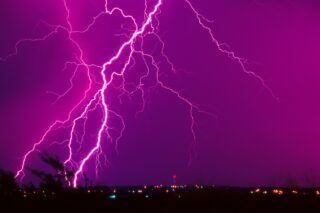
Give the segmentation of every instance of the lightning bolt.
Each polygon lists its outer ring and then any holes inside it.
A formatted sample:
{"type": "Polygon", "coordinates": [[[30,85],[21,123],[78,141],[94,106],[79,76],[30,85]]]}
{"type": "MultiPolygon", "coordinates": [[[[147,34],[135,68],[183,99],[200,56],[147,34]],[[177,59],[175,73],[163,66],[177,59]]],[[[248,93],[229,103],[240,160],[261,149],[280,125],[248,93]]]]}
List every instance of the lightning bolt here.
{"type": "MultiPolygon", "coordinates": [[[[161,7],[165,0],[156,0],[153,5],[148,0],[144,0],[144,20],[140,25],[135,17],[126,13],[122,8],[118,7],[109,8],[108,0],[104,0],[104,8],[102,12],[93,17],[91,22],[83,30],[75,30],[70,20],[71,11],[68,4],[68,0],[62,0],[65,10],[66,15],[65,20],[65,25],[52,25],[43,21],[43,23],[52,28],[52,31],[43,37],[34,39],[23,39],[18,41],[15,46],[15,51],[4,58],[0,58],[1,61],[5,62],[12,57],[17,56],[24,43],[31,42],[42,42],[53,36],[61,31],[67,32],[68,39],[75,48],[77,53],[74,61],[66,61],[64,70],[69,65],[75,65],[73,73],[70,79],[70,86],[64,93],[48,92],[57,96],[56,103],[70,92],[74,86],[74,80],[81,66],[85,68],[88,84],[82,98],[69,112],[66,119],[62,120],[57,120],[48,127],[38,142],[34,143],[31,149],[23,156],[21,164],[16,174],[16,178],[22,180],[25,175],[24,171],[28,160],[41,144],[45,143],[50,134],[56,130],[62,128],[68,129],[69,133],[68,139],[64,140],[60,143],[55,141],[51,144],[65,145],[68,151],[68,155],[64,162],[65,167],[76,171],[72,180],[66,180],[70,186],[79,187],[81,176],[84,172],[88,162],[96,157],[96,175],[101,165],[100,159],[107,161],[102,146],[104,142],[113,141],[117,144],[122,137],[125,130],[125,119],[108,104],[108,99],[107,95],[110,87],[115,87],[114,83],[117,78],[122,80],[122,84],[116,88],[122,92],[119,97],[120,103],[122,95],[131,95],[140,91],[142,101],[141,108],[137,113],[143,112],[146,106],[146,100],[150,89],[145,86],[144,82],[154,71],[155,75],[155,83],[150,87],[158,87],[167,92],[173,94],[176,98],[187,106],[190,120],[190,131],[192,136],[193,146],[197,139],[196,132],[196,113],[203,113],[213,116],[215,115],[204,111],[179,91],[166,84],[161,78],[159,62],[153,54],[147,52],[144,43],[145,37],[152,37],[156,39],[161,47],[161,53],[162,59],[170,66],[173,73],[179,72],[165,52],[165,43],[158,34],[160,23],[158,16],[161,12],[161,7]],[[102,65],[88,64],[84,57],[84,51],[79,43],[74,39],[74,35],[89,32],[96,23],[98,19],[104,16],[112,16],[117,13],[121,15],[122,18],[130,21],[134,29],[129,29],[130,34],[111,58],[105,61],[102,65]],[[99,128],[95,137],[95,142],[92,148],[86,150],[86,154],[79,160],[74,159],[74,155],[78,153],[82,146],[86,132],[86,123],[90,114],[98,110],[102,110],[101,120],[99,121],[99,128]],[[135,57],[139,57],[142,59],[146,69],[145,73],[141,75],[138,83],[132,91],[126,89],[126,84],[125,73],[129,71],[135,64],[135,57]],[[110,115],[116,118],[121,122],[121,127],[116,138],[109,133],[112,128],[109,124],[110,115]],[[100,82],[97,81],[92,73],[92,68],[99,68],[99,74],[100,82]],[[116,63],[120,63],[122,67],[120,70],[112,69],[112,65],[116,63]],[[83,131],[79,133],[78,128],[80,122],[83,122],[83,131]],[[78,150],[73,149],[75,142],[79,144],[78,150]],[[76,135],[81,134],[80,141],[76,135]],[[93,86],[98,84],[98,89],[93,86]]],[[[190,0],[184,0],[197,20],[200,27],[207,32],[212,42],[221,53],[236,61],[245,73],[254,77],[267,89],[274,98],[276,97],[263,78],[257,74],[247,69],[245,65],[246,60],[238,56],[231,50],[217,40],[214,36],[213,30],[210,27],[211,21],[196,10],[190,0]]]]}
{"type": "Polygon", "coordinates": [[[229,48],[225,43],[221,43],[215,38],[213,30],[208,25],[208,23],[213,23],[213,21],[207,18],[198,11],[197,10],[193,5],[190,0],[185,0],[185,1],[197,19],[199,26],[201,26],[209,35],[213,44],[216,46],[219,51],[238,63],[241,67],[244,72],[245,73],[252,76],[260,81],[264,88],[270,93],[272,97],[278,101],[279,99],[274,93],[272,89],[268,86],[263,78],[259,75],[254,72],[247,69],[245,64],[247,60],[236,55],[236,53],[229,48]]]}

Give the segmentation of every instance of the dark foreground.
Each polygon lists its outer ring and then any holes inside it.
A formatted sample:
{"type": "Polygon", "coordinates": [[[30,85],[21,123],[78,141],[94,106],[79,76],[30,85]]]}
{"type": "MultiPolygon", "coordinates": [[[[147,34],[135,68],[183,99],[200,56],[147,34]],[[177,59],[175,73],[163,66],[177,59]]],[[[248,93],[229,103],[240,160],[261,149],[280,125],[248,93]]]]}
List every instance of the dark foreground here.
{"type": "Polygon", "coordinates": [[[51,192],[43,190],[20,190],[14,194],[1,195],[1,202],[0,212],[16,212],[22,210],[27,210],[46,212],[91,212],[98,210],[97,212],[146,212],[150,213],[157,212],[188,212],[192,211],[197,212],[320,212],[320,192],[315,189],[286,189],[256,188],[252,189],[244,188],[208,187],[197,186],[193,187],[187,187],[183,186],[179,187],[143,186],[145,187],[102,188],[98,188],[71,190],[65,190],[57,192],[51,192]]]}

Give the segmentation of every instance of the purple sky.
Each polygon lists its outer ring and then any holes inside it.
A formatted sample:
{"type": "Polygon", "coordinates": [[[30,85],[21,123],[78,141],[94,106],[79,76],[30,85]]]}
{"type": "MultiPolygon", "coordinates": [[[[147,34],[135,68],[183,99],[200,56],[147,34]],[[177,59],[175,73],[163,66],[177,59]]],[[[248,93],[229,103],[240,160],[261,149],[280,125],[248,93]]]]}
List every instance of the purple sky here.
{"type": "MultiPolygon", "coordinates": [[[[199,25],[196,18],[184,0],[164,0],[161,8],[159,34],[165,43],[165,52],[179,72],[173,74],[163,59],[160,65],[163,81],[178,91],[202,109],[215,115],[214,117],[195,112],[197,142],[193,144],[187,105],[168,92],[160,88],[152,89],[144,112],[135,117],[141,102],[140,97],[124,98],[122,105],[115,101],[116,91],[109,93],[110,106],[125,118],[126,129],[116,152],[114,143],[104,147],[108,158],[108,166],[101,169],[96,183],[113,184],[148,184],[171,183],[171,175],[177,174],[179,183],[197,183],[240,186],[257,185],[297,184],[303,186],[320,183],[320,105],[320,73],[320,4],[310,0],[211,0],[191,1],[197,10],[213,21],[212,27],[215,37],[222,43],[228,44],[235,53],[247,60],[247,68],[262,77],[279,101],[275,99],[257,78],[244,73],[239,64],[220,52],[211,41],[209,35],[199,25]],[[190,148],[193,154],[190,166],[190,148]]],[[[47,128],[57,119],[65,119],[69,110],[81,99],[88,83],[84,70],[80,69],[74,80],[74,88],[58,102],[53,104],[56,97],[47,91],[62,93],[68,89],[73,66],[63,71],[64,63],[74,59],[77,52],[68,39],[67,33],[62,30],[44,41],[21,43],[17,55],[0,64],[0,167],[15,171],[19,168],[22,156],[40,139],[47,128]]],[[[66,14],[62,0],[2,0],[0,4],[0,57],[4,57],[15,51],[15,43],[22,38],[41,38],[52,30],[40,20],[56,25],[68,26],[65,20],[66,14]]],[[[101,64],[112,56],[126,38],[121,33],[129,34],[133,25],[117,16],[100,17],[88,33],[73,36],[85,52],[84,56],[87,63],[101,64]]],[[[69,0],[70,20],[75,30],[82,30],[92,21],[92,17],[103,10],[103,0],[69,0]]],[[[54,153],[65,159],[67,154],[64,146],[50,145],[53,141],[61,142],[68,137],[68,130],[60,129],[50,135],[39,149],[54,153]]],[[[128,13],[136,17],[140,25],[143,20],[143,0],[112,0],[109,7],[120,6],[128,13]]],[[[86,143],[78,158],[94,143],[94,132],[101,115],[98,111],[88,119],[86,143]]],[[[136,66],[126,76],[129,84],[135,84],[145,68],[137,56],[136,66]]],[[[160,48],[152,39],[145,39],[147,49],[158,57],[160,48]]],[[[38,153],[34,153],[26,167],[41,167],[38,153]]],[[[95,178],[93,160],[85,170],[90,177],[95,178]]],[[[112,125],[119,128],[119,121],[110,119],[112,125]]],[[[145,83],[152,84],[152,78],[145,83]]],[[[100,69],[92,69],[95,74],[100,69]]]]}

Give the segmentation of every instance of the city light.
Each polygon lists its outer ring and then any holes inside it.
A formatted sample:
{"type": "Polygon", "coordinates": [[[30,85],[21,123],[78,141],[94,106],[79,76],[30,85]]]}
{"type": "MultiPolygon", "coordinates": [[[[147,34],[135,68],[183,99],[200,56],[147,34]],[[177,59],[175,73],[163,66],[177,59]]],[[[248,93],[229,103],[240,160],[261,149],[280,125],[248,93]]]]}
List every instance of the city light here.
{"type": "Polygon", "coordinates": [[[113,200],[117,198],[116,194],[112,194],[108,196],[109,198],[109,199],[113,200]]]}

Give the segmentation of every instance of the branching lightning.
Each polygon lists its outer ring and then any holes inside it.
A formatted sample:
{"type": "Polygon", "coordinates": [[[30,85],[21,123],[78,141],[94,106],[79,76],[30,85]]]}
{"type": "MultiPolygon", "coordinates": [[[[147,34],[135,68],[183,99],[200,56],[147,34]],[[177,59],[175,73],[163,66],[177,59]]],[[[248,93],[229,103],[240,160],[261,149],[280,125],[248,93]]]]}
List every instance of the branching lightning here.
{"type": "MultiPolygon", "coordinates": [[[[118,7],[109,8],[108,0],[105,0],[104,10],[94,17],[91,22],[82,30],[75,30],[70,20],[70,15],[72,11],[68,4],[68,0],[62,0],[65,10],[66,18],[65,16],[66,25],[53,25],[43,22],[53,30],[43,37],[35,39],[21,39],[16,43],[14,52],[0,60],[6,62],[9,58],[17,56],[22,45],[27,42],[42,42],[53,36],[61,31],[67,32],[69,42],[76,48],[76,60],[65,62],[65,69],[70,65],[74,66],[73,74],[70,79],[70,87],[64,92],[60,94],[53,92],[49,92],[57,96],[55,103],[68,94],[76,83],[74,79],[80,68],[85,68],[88,84],[82,98],[69,112],[66,120],[57,120],[48,127],[38,142],[34,143],[30,150],[24,155],[20,166],[16,174],[16,178],[22,179],[28,160],[41,144],[45,143],[51,133],[58,129],[63,128],[68,129],[69,133],[68,139],[60,143],[56,141],[51,145],[57,144],[66,146],[68,153],[64,162],[65,167],[75,171],[74,176],[67,182],[74,187],[78,187],[81,182],[81,176],[84,172],[89,161],[96,160],[96,175],[102,164],[101,159],[107,160],[102,145],[107,142],[113,142],[117,144],[123,135],[126,127],[124,118],[108,104],[108,99],[107,95],[116,78],[121,79],[123,83],[117,88],[122,92],[120,96],[125,95],[129,96],[136,92],[140,92],[142,101],[141,108],[137,113],[143,112],[146,106],[147,92],[148,89],[144,84],[145,79],[149,77],[151,72],[155,72],[156,77],[154,87],[158,87],[172,94],[187,106],[190,120],[190,130],[194,144],[197,138],[195,129],[196,123],[195,112],[211,114],[203,111],[189,99],[176,89],[169,86],[161,79],[159,63],[153,55],[145,50],[144,41],[145,37],[152,37],[156,39],[161,47],[161,55],[164,62],[169,65],[173,73],[178,72],[174,64],[165,53],[165,43],[158,34],[160,23],[158,15],[161,14],[161,6],[167,0],[156,0],[154,4],[150,3],[145,0],[144,17],[143,23],[139,24],[135,17],[125,12],[122,8],[118,7]],[[112,16],[116,14],[119,15],[124,19],[129,20],[134,28],[129,30],[130,34],[112,57],[106,60],[102,65],[88,64],[84,56],[84,50],[74,37],[74,35],[86,33],[92,29],[98,19],[104,16],[112,16]],[[95,137],[95,143],[80,160],[75,159],[74,155],[79,152],[85,142],[86,128],[86,123],[91,114],[97,110],[101,110],[101,120],[97,120],[99,128],[95,137]],[[125,75],[135,63],[135,57],[140,57],[144,63],[146,70],[144,74],[140,76],[139,82],[133,91],[129,91],[125,88],[126,82],[125,75]],[[111,115],[120,121],[122,127],[118,131],[117,137],[109,133],[112,127],[108,122],[111,115]],[[100,70],[99,74],[100,82],[97,83],[91,69],[96,67],[100,70]],[[122,67],[120,70],[111,68],[114,63],[120,63],[122,67]],[[97,90],[93,85],[95,84],[100,85],[97,90]],[[78,144],[78,149],[74,148],[74,144],[78,144]],[[78,130],[80,125],[82,125],[82,131],[78,130]]],[[[245,64],[245,60],[237,56],[234,52],[218,41],[209,25],[212,21],[207,18],[197,11],[190,0],[183,0],[194,16],[199,25],[209,36],[212,42],[221,53],[236,61],[245,73],[250,75],[259,80],[264,87],[275,97],[271,89],[266,85],[265,81],[262,77],[246,68],[245,64]]]]}

